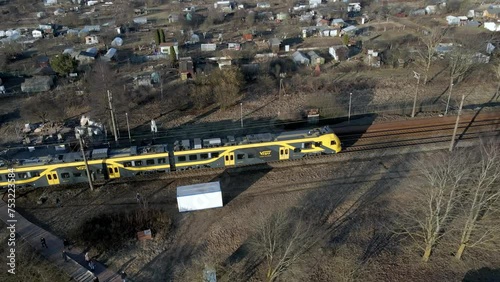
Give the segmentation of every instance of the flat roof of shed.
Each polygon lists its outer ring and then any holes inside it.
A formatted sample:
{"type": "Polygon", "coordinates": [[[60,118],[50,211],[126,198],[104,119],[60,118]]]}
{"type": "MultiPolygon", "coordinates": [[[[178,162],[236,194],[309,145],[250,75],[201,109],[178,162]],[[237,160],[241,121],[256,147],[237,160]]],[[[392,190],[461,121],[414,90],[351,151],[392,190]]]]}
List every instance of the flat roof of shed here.
{"type": "Polygon", "coordinates": [[[203,183],[191,185],[181,186],[177,187],[177,197],[191,196],[194,195],[212,193],[221,191],[220,186],[220,182],[216,181],[218,182],[213,182],[203,183]]]}

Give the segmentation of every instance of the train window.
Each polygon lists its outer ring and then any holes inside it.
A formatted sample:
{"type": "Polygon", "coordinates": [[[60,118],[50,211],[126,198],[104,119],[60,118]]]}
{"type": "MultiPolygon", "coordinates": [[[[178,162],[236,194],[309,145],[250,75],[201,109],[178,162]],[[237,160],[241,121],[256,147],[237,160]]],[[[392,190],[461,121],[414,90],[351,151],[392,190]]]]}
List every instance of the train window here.
{"type": "Polygon", "coordinates": [[[48,174],[47,176],[48,180],[52,180],[52,178],[51,174],[48,174]]]}
{"type": "Polygon", "coordinates": [[[115,173],[118,173],[118,168],[115,167],[114,170],[115,173]]]}
{"type": "Polygon", "coordinates": [[[301,152],[301,149],[299,148],[294,148],[294,152],[297,153],[301,152]]]}
{"type": "Polygon", "coordinates": [[[132,163],[130,162],[124,162],[124,167],[131,167],[132,165],[132,163]]]}
{"type": "Polygon", "coordinates": [[[79,172],[77,173],[73,173],[73,176],[76,177],[81,177],[82,175],[83,174],[79,172]]]}
{"type": "Polygon", "coordinates": [[[54,180],[57,180],[58,178],[57,174],[55,172],[53,176],[54,180]]]}
{"type": "Polygon", "coordinates": [[[36,171],[37,172],[31,172],[32,177],[39,177],[40,176],[40,172],[36,171]]]}
{"type": "Polygon", "coordinates": [[[331,145],[336,145],[336,141],[335,140],[331,140],[331,145]]]}
{"type": "Polygon", "coordinates": [[[285,149],[285,154],[288,155],[289,154],[289,150],[287,149],[285,149]]]}
{"type": "Polygon", "coordinates": [[[255,155],[253,154],[248,154],[248,158],[255,158],[255,155]]]}
{"type": "Polygon", "coordinates": [[[219,157],[219,153],[217,152],[215,153],[211,153],[212,158],[218,158],[219,157]]]}
{"type": "Polygon", "coordinates": [[[311,149],[312,147],[312,143],[310,142],[306,142],[308,143],[303,143],[303,148],[307,149],[311,149]]]}
{"type": "Polygon", "coordinates": [[[24,179],[28,178],[28,177],[27,173],[23,173],[25,172],[21,173],[18,173],[18,177],[22,179],[24,179]]]}
{"type": "Polygon", "coordinates": [[[234,155],[230,155],[230,159],[231,161],[234,160],[234,155]]]}
{"type": "Polygon", "coordinates": [[[68,173],[62,173],[61,176],[61,178],[66,179],[66,178],[70,178],[70,174],[68,173]]]}
{"type": "Polygon", "coordinates": [[[183,162],[186,161],[186,156],[179,156],[178,159],[179,162],[183,162]]]}
{"type": "Polygon", "coordinates": [[[97,169],[97,173],[99,174],[103,174],[103,170],[101,169],[97,169]]]}
{"type": "Polygon", "coordinates": [[[203,154],[200,154],[200,159],[208,159],[209,157],[207,153],[203,154]]]}
{"type": "Polygon", "coordinates": [[[198,159],[197,155],[189,155],[189,160],[197,160],[198,159]]]}
{"type": "Polygon", "coordinates": [[[108,170],[109,174],[113,174],[113,169],[110,167],[108,167],[108,170]]]}
{"type": "Polygon", "coordinates": [[[226,155],[225,158],[226,161],[229,161],[229,156],[226,155]]]}
{"type": "Polygon", "coordinates": [[[166,163],[166,159],[164,158],[160,158],[158,159],[157,160],[158,164],[162,164],[166,163]]]}
{"type": "Polygon", "coordinates": [[[142,161],[136,161],[134,162],[135,166],[142,166],[142,161]]]}
{"type": "Polygon", "coordinates": [[[244,159],[245,155],[243,154],[237,154],[237,159],[240,160],[244,159]]]}
{"type": "Polygon", "coordinates": [[[322,142],[315,142],[315,147],[318,147],[322,146],[322,142]]]}
{"type": "Polygon", "coordinates": [[[146,164],[149,165],[154,165],[155,164],[154,159],[148,159],[147,161],[146,159],[146,164]]]}
{"type": "Polygon", "coordinates": [[[280,151],[281,156],[282,155],[284,154],[284,150],[282,148],[280,151]]]}

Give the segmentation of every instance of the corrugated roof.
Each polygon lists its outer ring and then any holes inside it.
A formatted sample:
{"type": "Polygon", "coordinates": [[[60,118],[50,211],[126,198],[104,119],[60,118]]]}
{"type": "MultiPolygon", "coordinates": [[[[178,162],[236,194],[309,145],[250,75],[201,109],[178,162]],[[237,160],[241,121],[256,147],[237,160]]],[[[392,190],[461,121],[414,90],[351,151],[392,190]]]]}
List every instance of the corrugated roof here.
{"type": "Polygon", "coordinates": [[[203,183],[191,185],[181,186],[177,187],[177,197],[182,197],[194,195],[212,193],[221,191],[220,186],[220,182],[216,181],[218,182],[213,182],[203,183]]]}

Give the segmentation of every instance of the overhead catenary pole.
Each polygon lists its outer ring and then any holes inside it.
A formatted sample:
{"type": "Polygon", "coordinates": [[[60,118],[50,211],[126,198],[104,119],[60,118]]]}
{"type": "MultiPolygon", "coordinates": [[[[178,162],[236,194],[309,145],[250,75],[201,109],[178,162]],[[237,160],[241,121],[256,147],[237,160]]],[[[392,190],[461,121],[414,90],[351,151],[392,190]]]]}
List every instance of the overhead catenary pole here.
{"type": "Polygon", "coordinates": [[[82,139],[80,135],[81,134],[76,134],[76,136],[79,141],[81,151],[85,166],[85,169],[87,174],[89,186],[91,191],[93,191],[93,186],[89,168],[83,145],[82,139]]]}
{"type": "Polygon", "coordinates": [[[130,128],[129,124],[128,113],[125,113],[126,117],[127,127],[128,132],[129,142],[131,142],[131,137],[130,128]]]}
{"type": "Polygon", "coordinates": [[[351,113],[352,97],[352,93],[350,93],[349,96],[349,103],[348,118],[348,122],[350,122],[351,113]]]}
{"type": "Polygon", "coordinates": [[[444,115],[447,115],[448,111],[451,98],[452,92],[452,90],[454,85],[452,82],[450,85],[448,98],[447,101],[446,107],[444,115]]]}
{"type": "Polygon", "coordinates": [[[452,137],[450,144],[450,146],[449,151],[452,152],[455,144],[455,138],[458,127],[460,116],[462,109],[465,97],[465,95],[462,95],[462,98],[457,115],[456,121],[452,137]]]}
{"type": "Polygon", "coordinates": [[[243,128],[243,114],[242,103],[240,103],[240,114],[241,128],[243,128]]]}
{"type": "Polygon", "coordinates": [[[108,99],[110,111],[112,121],[113,133],[113,134],[115,138],[115,142],[119,143],[118,142],[118,136],[117,131],[114,114],[112,104],[112,95],[110,91],[108,89],[107,91],[108,99]]]}
{"type": "Polygon", "coordinates": [[[419,83],[420,79],[420,74],[414,71],[414,76],[417,80],[417,84],[415,93],[414,97],[412,113],[411,116],[412,118],[415,117],[416,111],[416,106],[418,94],[419,83]]]}

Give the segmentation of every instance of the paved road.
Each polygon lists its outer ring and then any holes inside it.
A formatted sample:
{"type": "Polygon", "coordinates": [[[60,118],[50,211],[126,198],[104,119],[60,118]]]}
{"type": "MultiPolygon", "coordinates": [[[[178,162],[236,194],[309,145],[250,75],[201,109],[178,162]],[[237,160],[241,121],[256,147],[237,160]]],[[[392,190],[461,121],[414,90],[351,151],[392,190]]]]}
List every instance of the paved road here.
{"type": "MultiPolygon", "coordinates": [[[[64,247],[63,242],[60,238],[40,227],[34,224],[29,221],[15,210],[15,221],[16,233],[32,246],[35,250],[41,254],[56,267],[60,269],[75,281],[82,282],[91,282],[97,276],[100,282],[120,282],[122,281],[119,275],[108,269],[100,263],[96,262],[95,270],[91,272],[86,264],[83,251],[77,247],[73,247],[67,252],[69,257],[68,261],[63,260],[62,252],[64,247]],[[47,248],[42,247],[40,240],[41,237],[45,237],[47,248]]],[[[8,215],[8,209],[5,201],[6,195],[0,202],[0,219],[8,225],[13,223],[8,215]]]]}

